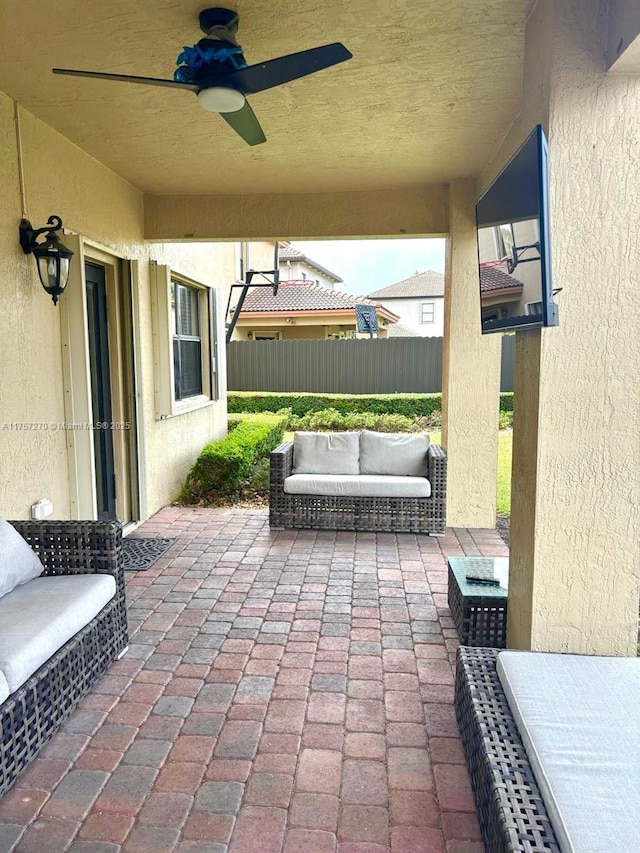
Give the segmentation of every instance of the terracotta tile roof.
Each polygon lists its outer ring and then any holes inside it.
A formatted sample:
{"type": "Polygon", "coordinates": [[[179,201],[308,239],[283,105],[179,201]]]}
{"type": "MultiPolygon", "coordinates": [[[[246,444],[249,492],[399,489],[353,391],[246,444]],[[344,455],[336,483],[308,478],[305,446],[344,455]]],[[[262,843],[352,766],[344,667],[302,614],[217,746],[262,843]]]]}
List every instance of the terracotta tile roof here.
{"type": "Polygon", "coordinates": [[[376,305],[376,303],[364,297],[359,297],[340,291],[336,291],[311,283],[307,280],[289,280],[281,282],[276,296],[274,296],[270,287],[257,288],[249,293],[245,299],[241,315],[250,312],[280,312],[342,310],[351,309],[355,311],[355,305],[360,304],[376,305]]]}
{"type": "Polygon", "coordinates": [[[305,263],[306,265],[331,279],[337,283],[343,282],[343,279],[317,262],[310,258],[301,251],[297,249],[289,243],[279,243],[279,261],[292,261],[305,263]]]}
{"type": "Polygon", "coordinates": [[[427,270],[373,292],[369,294],[370,298],[379,299],[411,297],[444,296],[444,277],[442,273],[431,270],[427,270]]]}
{"type": "Polygon", "coordinates": [[[481,265],[480,270],[480,285],[481,293],[489,293],[493,291],[503,290],[511,288],[522,288],[524,283],[495,266],[489,266],[481,265]]]}

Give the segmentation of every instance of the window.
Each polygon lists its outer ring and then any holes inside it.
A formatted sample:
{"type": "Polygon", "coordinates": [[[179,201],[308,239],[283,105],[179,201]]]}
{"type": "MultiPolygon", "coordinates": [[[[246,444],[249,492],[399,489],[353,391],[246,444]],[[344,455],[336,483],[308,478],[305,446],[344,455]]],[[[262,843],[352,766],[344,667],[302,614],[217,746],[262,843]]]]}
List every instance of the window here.
{"type": "Polygon", "coordinates": [[[282,331],[256,330],[252,332],[253,340],[257,341],[262,340],[282,340],[282,331]]]}
{"type": "Polygon", "coordinates": [[[421,317],[420,319],[421,323],[435,323],[435,303],[431,302],[426,302],[421,304],[421,317]]]}
{"type": "Polygon", "coordinates": [[[173,344],[174,388],[175,399],[180,400],[203,393],[202,374],[202,345],[200,327],[199,289],[171,279],[171,305],[173,344]]]}
{"type": "Polygon", "coordinates": [[[152,315],[153,327],[155,406],[157,419],[172,417],[210,404],[219,397],[217,366],[219,345],[217,322],[217,290],[172,273],[168,266],[152,263],[152,315]]]}

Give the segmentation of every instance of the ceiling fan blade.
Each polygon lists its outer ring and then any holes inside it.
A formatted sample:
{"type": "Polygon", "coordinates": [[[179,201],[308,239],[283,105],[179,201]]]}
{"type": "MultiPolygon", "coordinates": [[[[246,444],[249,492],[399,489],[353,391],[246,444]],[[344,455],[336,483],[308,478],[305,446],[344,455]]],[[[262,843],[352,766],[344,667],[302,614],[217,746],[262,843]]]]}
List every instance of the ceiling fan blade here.
{"type": "Polygon", "coordinates": [[[55,68],[51,70],[56,74],[84,77],[109,80],[147,85],[152,85],[173,88],[186,89],[197,93],[200,87],[190,83],[185,83],[157,78],[144,77],[98,72],[55,68]]]}
{"type": "Polygon", "coordinates": [[[237,70],[226,76],[220,85],[231,85],[246,95],[266,90],[303,77],[352,58],[352,54],[339,42],[299,52],[237,70]]]}
{"type": "Polygon", "coordinates": [[[232,112],[219,113],[221,117],[225,120],[235,132],[243,138],[246,143],[252,146],[265,142],[266,138],[256,116],[248,102],[245,102],[244,106],[239,110],[232,112]]]}

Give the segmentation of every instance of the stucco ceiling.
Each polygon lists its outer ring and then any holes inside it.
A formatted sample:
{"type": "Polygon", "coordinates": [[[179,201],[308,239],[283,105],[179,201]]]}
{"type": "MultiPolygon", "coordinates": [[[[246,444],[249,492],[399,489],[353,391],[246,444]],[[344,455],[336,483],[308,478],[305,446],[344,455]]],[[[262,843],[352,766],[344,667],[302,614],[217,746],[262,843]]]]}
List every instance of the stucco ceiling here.
{"type": "Polygon", "coordinates": [[[170,78],[181,47],[198,41],[197,12],[207,4],[201,0],[25,0],[2,4],[0,16],[0,89],[140,189],[150,193],[224,193],[319,192],[402,187],[473,175],[482,169],[518,111],[522,81],[523,25],[532,0],[241,0],[227,4],[240,13],[238,39],[250,64],[329,42],[342,41],[354,55],[347,63],[249,98],[267,136],[267,143],[250,149],[219,117],[202,109],[190,92],[51,75],[54,66],[170,78]]]}

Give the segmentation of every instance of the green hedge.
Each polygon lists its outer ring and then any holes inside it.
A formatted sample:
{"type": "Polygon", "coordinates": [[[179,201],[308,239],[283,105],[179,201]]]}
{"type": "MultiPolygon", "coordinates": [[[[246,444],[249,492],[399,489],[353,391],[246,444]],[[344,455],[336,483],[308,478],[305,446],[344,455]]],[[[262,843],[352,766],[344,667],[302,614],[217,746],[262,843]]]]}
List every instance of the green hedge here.
{"type": "Polygon", "coordinates": [[[181,502],[189,504],[198,503],[206,500],[208,496],[228,495],[240,490],[261,459],[267,456],[282,441],[287,422],[287,416],[259,414],[248,417],[230,417],[230,430],[225,438],[211,443],[204,448],[188,476],[181,494],[181,502]]]}
{"type": "Polygon", "coordinates": [[[292,431],[302,430],[321,431],[343,431],[368,429],[380,432],[411,432],[420,430],[414,420],[404,415],[392,414],[375,414],[371,412],[352,412],[344,415],[335,409],[326,409],[300,417],[293,415],[289,418],[288,429],[292,431]]]}
{"type": "MultiPolygon", "coordinates": [[[[441,409],[441,394],[340,395],[332,394],[257,392],[228,392],[228,411],[236,413],[276,412],[282,409],[290,409],[292,414],[301,417],[311,413],[327,409],[333,409],[344,415],[356,412],[379,414],[397,414],[409,417],[427,417],[441,409]]],[[[509,392],[500,394],[500,411],[513,411],[513,393],[509,392]]]]}
{"type": "Polygon", "coordinates": [[[408,417],[429,415],[441,408],[441,394],[411,394],[365,395],[297,393],[253,392],[228,392],[228,412],[276,412],[282,409],[290,409],[294,415],[301,416],[327,409],[333,409],[344,415],[356,412],[379,414],[400,414],[408,417]]]}
{"type": "Polygon", "coordinates": [[[502,392],[500,395],[500,411],[505,412],[513,412],[513,392],[502,392]]]}

